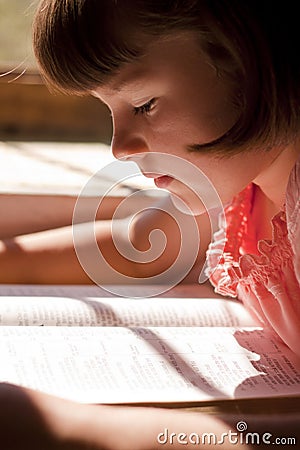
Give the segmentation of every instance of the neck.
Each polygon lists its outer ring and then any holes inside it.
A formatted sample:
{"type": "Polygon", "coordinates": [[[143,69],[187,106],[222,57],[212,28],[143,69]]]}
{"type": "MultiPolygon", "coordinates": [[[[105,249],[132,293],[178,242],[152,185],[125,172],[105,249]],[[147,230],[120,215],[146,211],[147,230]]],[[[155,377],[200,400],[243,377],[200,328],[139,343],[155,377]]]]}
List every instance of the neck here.
{"type": "Polygon", "coordinates": [[[300,140],[282,149],[274,151],[274,156],[271,160],[271,162],[259,175],[253,182],[256,184],[267,198],[273,205],[274,211],[282,209],[285,202],[285,195],[290,174],[299,156],[300,140]]]}

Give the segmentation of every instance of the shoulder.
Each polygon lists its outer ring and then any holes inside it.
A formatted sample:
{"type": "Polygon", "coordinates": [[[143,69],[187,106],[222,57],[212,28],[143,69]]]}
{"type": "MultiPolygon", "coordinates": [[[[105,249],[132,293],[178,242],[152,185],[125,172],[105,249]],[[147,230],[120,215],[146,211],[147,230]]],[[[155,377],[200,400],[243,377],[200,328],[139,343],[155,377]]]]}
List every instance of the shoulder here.
{"type": "Polygon", "coordinates": [[[142,209],[137,215],[136,213],[130,222],[129,235],[138,271],[140,276],[147,278],[148,282],[154,282],[154,276],[156,284],[172,283],[176,278],[176,283],[181,281],[194,267],[197,271],[204,263],[206,249],[210,240],[211,228],[209,217],[205,214],[196,217],[181,211],[175,206],[169,195],[157,203],[148,208],[142,209]]]}

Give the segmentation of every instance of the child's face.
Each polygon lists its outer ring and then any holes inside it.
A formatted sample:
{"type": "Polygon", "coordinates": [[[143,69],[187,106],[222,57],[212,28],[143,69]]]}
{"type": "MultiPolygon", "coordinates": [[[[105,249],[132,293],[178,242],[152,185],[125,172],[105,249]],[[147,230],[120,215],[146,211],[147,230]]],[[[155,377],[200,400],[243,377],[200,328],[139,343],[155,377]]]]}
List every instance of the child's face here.
{"type": "MultiPolygon", "coordinates": [[[[150,45],[145,56],[138,61],[124,66],[117,75],[113,77],[110,83],[97,89],[94,94],[108,105],[112,113],[114,129],[112,148],[115,158],[125,157],[136,162],[143,173],[154,178],[157,186],[166,188],[186,201],[195,213],[202,212],[201,207],[196,205],[194,195],[190,189],[181,182],[172,177],[158,178],[162,173],[159,162],[159,153],[166,153],[180,157],[200,168],[213,184],[223,203],[227,203],[263,170],[269,163],[271,156],[269,152],[259,152],[259,158],[256,152],[241,153],[227,158],[220,158],[207,150],[190,152],[189,145],[208,143],[223,135],[237,121],[238,113],[231,100],[231,90],[229,82],[217,74],[216,70],[199,48],[199,44],[191,34],[158,41],[150,45]]],[[[169,171],[162,174],[172,175],[171,166],[169,171]]],[[[201,180],[198,188],[201,190],[201,180]]]]}

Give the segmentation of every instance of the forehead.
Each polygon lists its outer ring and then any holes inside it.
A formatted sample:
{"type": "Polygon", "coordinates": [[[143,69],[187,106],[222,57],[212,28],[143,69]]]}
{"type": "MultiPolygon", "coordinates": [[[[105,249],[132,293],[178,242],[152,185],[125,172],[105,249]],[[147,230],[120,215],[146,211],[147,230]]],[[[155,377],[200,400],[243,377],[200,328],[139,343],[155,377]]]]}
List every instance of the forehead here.
{"type": "Polygon", "coordinates": [[[137,88],[141,88],[147,80],[154,79],[160,76],[166,75],[170,78],[179,74],[183,71],[192,73],[199,70],[201,65],[204,67],[207,63],[207,57],[201,49],[198,37],[195,33],[189,32],[169,35],[154,39],[146,44],[144,52],[142,56],[130,63],[127,63],[122,66],[116,75],[114,75],[104,87],[105,90],[116,93],[137,88]]]}

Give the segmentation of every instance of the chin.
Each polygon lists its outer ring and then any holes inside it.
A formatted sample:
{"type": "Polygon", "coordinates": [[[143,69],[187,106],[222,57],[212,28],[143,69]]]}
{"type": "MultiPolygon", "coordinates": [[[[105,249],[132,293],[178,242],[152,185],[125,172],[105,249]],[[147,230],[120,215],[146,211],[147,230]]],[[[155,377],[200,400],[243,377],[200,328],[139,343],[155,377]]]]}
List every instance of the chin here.
{"type": "Polygon", "coordinates": [[[171,194],[170,197],[175,207],[181,212],[188,215],[200,215],[206,212],[206,209],[203,203],[198,199],[196,200],[198,201],[191,201],[191,199],[177,196],[179,195],[171,194]]]}

